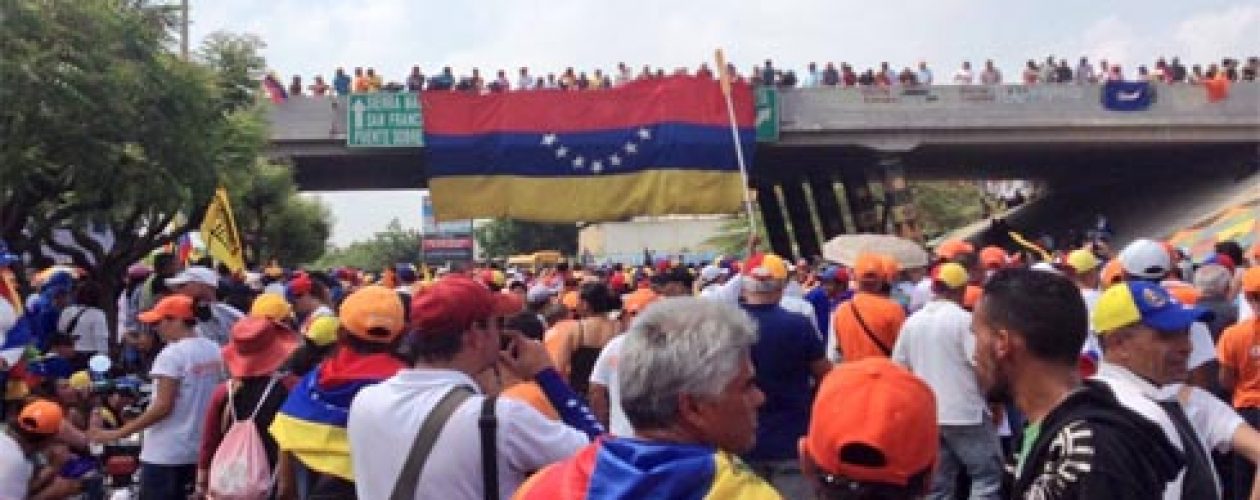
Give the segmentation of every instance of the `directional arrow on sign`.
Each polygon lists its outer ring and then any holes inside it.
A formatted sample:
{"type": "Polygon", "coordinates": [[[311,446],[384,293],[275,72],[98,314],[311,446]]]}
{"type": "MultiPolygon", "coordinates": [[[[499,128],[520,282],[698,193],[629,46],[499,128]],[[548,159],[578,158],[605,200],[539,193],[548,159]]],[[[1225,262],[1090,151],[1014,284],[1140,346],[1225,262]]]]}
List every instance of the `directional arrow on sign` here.
{"type": "Polygon", "coordinates": [[[763,107],[757,111],[756,123],[759,125],[769,122],[772,116],[772,110],[768,107],[763,107]]]}
{"type": "Polygon", "coordinates": [[[361,100],[357,100],[351,105],[352,115],[353,119],[351,123],[351,128],[358,128],[363,126],[364,120],[364,114],[368,106],[361,100]],[[355,126],[357,122],[358,127],[355,126]]]}

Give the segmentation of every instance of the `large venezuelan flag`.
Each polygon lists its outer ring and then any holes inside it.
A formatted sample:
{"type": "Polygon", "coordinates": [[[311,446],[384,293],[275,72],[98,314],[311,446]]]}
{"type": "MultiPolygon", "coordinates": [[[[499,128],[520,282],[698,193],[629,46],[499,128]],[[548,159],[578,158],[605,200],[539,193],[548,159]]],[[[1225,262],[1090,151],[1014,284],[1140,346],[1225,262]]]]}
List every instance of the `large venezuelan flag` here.
{"type": "Polygon", "coordinates": [[[769,500],[782,498],[777,492],[736,457],[709,446],[654,442],[631,438],[610,438],[592,443],[567,460],[549,466],[530,478],[515,494],[515,500],[560,500],[646,498],[664,498],[684,500],[769,500]]]}
{"type": "MultiPolygon", "coordinates": [[[[740,175],[726,105],[717,80],[707,78],[674,77],[633,82],[615,89],[581,92],[546,90],[479,95],[447,92],[428,92],[421,94],[431,193],[436,214],[443,219],[501,217],[554,222],[621,220],[640,215],[733,213],[739,211],[745,188],[740,175]]],[[[732,95],[745,159],[751,162],[755,142],[752,91],[748,85],[734,85],[732,95]]]]}
{"type": "Polygon", "coordinates": [[[350,481],[354,480],[346,425],[351,402],[361,389],[386,379],[404,367],[400,361],[388,354],[361,355],[339,346],[337,353],[305,376],[290,392],[288,397],[274,418],[269,430],[281,450],[291,452],[308,467],[318,472],[334,475],[350,481]]]}

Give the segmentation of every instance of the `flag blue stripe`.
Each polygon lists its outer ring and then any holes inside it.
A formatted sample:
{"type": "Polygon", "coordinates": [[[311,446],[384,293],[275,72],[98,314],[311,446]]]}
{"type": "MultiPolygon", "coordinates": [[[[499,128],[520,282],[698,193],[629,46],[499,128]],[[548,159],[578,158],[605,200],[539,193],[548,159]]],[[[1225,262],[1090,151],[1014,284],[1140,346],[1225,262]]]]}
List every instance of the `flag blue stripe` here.
{"type": "MultiPolygon", "coordinates": [[[[738,164],[729,127],[723,127],[677,123],[662,123],[645,127],[554,134],[554,140],[545,132],[460,135],[426,134],[426,152],[430,177],[466,175],[508,175],[542,177],[568,177],[597,174],[592,170],[593,161],[600,161],[602,169],[599,175],[636,173],[643,170],[668,169],[718,171],[738,171],[738,164]],[[574,160],[581,157],[581,168],[574,167],[574,160]]],[[[744,128],[739,131],[746,161],[750,162],[755,144],[755,131],[751,128],[744,128]]]]}
{"type": "Polygon", "coordinates": [[[298,383],[290,393],[280,411],[290,416],[311,422],[317,422],[342,427],[346,425],[350,403],[361,388],[380,382],[375,380],[353,382],[326,390],[319,389],[315,383],[319,370],[313,370],[298,383]]]}

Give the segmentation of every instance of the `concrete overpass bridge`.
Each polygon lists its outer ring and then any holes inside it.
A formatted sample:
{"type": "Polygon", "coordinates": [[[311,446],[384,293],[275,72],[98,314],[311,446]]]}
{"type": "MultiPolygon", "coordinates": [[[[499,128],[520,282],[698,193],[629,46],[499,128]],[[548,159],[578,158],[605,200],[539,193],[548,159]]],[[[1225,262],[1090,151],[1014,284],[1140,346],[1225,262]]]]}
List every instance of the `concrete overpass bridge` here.
{"type": "MultiPolygon", "coordinates": [[[[1040,180],[1052,190],[1062,187],[1081,189],[1183,182],[1186,175],[1202,178],[1242,178],[1260,162],[1260,83],[1233,84],[1228,99],[1210,104],[1202,87],[1186,85],[1156,85],[1156,100],[1145,111],[1111,111],[1101,106],[1101,86],[1073,85],[940,86],[913,88],[823,88],[782,90],[779,95],[781,136],[778,142],[760,144],[750,173],[767,226],[778,229],[767,234],[774,250],[785,255],[817,255],[821,242],[840,233],[881,231],[889,221],[898,232],[915,232],[906,179],[979,179],[1012,178],[1040,180]],[[823,218],[815,225],[810,213],[849,215],[823,218]]],[[[295,166],[299,185],[305,190],[416,189],[428,185],[422,148],[347,148],[345,98],[293,98],[271,108],[272,155],[289,159],[295,166]]],[[[1140,196],[1141,190],[1117,195],[1140,196]]]]}

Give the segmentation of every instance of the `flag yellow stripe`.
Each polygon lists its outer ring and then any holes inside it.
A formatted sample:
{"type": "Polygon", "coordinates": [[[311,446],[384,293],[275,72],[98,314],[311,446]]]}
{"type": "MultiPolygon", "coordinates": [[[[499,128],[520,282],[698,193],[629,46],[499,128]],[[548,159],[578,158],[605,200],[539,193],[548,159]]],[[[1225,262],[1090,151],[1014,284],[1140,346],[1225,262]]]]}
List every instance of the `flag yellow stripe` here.
{"type": "Polygon", "coordinates": [[[696,170],[671,170],[643,170],[633,174],[548,178],[513,176],[452,176],[432,179],[429,183],[436,215],[443,220],[473,218],[491,218],[504,217],[543,222],[605,221],[624,220],[634,216],[682,214],[727,214],[739,211],[744,188],[740,173],[696,170]]]}

